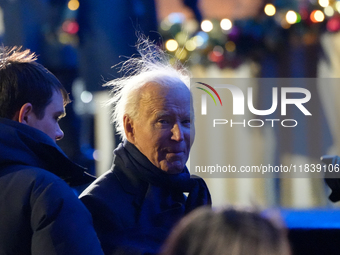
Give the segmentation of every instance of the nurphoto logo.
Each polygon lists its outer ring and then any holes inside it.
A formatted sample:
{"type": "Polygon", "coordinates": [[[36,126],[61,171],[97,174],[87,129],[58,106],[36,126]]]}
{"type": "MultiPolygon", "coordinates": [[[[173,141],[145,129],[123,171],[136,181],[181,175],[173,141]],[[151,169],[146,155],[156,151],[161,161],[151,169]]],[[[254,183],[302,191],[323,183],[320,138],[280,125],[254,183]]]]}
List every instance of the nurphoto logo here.
{"type": "MultiPolygon", "coordinates": [[[[207,99],[206,94],[202,94],[202,102],[201,113],[202,115],[206,115],[207,107],[207,99]]],[[[198,83],[205,86],[211,90],[218,98],[220,102],[220,103],[222,107],[222,102],[220,97],[216,90],[211,86],[205,83],[200,82],[196,82],[198,83]]],[[[216,105],[217,105],[216,101],[214,97],[209,91],[205,89],[200,87],[195,87],[202,90],[206,92],[213,100],[215,104],[216,105]]]]}
{"type": "MultiPolygon", "coordinates": [[[[190,154],[189,168],[192,173],[204,178],[321,178],[325,171],[324,164],[319,161],[320,155],[327,155],[328,151],[334,146],[329,120],[333,121],[332,109],[328,103],[337,98],[335,92],[332,99],[326,92],[331,91],[340,84],[338,79],[292,78],[238,78],[239,75],[243,75],[243,69],[241,73],[235,73],[235,77],[223,78],[191,78],[190,84],[192,111],[195,115],[192,131],[196,134],[191,138],[192,146],[190,154]]],[[[221,76],[228,76],[233,73],[221,73],[221,76]]],[[[196,69],[197,74],[201,69],[196,69]]]]}
{"type": "MultiPolygon", "coordinates": [[[[272,87],[271,96],[271,107],[267,109],[255,109],[254,102],[253,88],[248,86],[246,95],[248,111],[257,116],[266,116],[272,114],[277,110],[280,99],[281,116],[287,116],[287,105],[293,105],[299,109],[305,116],[312,116],[311,112],[303,105],[311,100],[311,94],[308,89],[297,87],[280,87],[280,97],[278,87],[272,87]],[[294,94],[295,98],[289,96],[294,94]]],[[[216,90],[226,89],[232,94],[232,111],[233,115],[245,115],[245,93],[237,86],[229,84],[220,84],[212,86],[202,82],[195,82],[206,87],[207,88],[197,87],[196,88],[204,91],[201,96],[201,115],[207,115],[208,110],[207,107],[207,94],[211,97],[215,104],[218,105],[212,92],[213,92],[218,99],[222,107],[222,100],[219,94],[216,90]]],[[[299,123],[294,119],[251,119],[247,121],[237,122],[223,118],[213,119],[213,127],[220,125],[224,125],[228,123],[232,126],[235,125],[242,125],[245,127],[247,123],[249,127],[262,127],[265,122],[269,122],[273,128],[275,122],[280,122],[283,127],[294,127],[299,123]]]]}

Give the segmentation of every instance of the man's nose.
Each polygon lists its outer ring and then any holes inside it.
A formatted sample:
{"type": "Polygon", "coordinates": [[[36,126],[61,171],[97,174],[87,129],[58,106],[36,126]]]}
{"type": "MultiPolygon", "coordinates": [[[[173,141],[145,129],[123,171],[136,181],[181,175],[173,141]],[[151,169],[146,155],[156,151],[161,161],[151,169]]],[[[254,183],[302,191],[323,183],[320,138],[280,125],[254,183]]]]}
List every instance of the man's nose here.
{"type": "Polygon", "coordinates": [[[61,129],[59,125],[58,124],[58,128],[56,134],[56,141],[60,140],[64,137],[64,133],[61,129]]]}
{"type": "Polygon", "coordinates": [[[180,142],[178,141],[182,141],[184,138],[183,130],[182,129],[180,125],[181,124],[176,123],[173,127],[171,131],[172,131],[172,135],[171,139],[180,142]]]}

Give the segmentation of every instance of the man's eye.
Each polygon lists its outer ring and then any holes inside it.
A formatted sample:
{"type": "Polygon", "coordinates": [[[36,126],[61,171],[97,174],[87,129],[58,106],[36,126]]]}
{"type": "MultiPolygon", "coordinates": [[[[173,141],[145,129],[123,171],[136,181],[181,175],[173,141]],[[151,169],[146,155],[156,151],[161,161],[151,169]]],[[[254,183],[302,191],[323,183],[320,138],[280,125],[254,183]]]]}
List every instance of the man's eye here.
{"type": "Polygon", "coordinates": [[[158,121],[159,123],[164,124],[168,124],[168,121],[163,119],[162,119],[158,121]]]}

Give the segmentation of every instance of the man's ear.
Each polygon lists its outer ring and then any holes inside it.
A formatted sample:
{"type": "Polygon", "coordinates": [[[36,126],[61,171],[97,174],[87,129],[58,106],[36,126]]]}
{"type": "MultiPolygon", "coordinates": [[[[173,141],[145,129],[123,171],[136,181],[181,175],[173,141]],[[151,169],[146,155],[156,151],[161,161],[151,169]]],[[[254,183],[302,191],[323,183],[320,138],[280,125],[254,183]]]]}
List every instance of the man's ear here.
{"type": "Polygon", "coordinates": [[[29,120],[31,116],[31,114],[35,114],[33,112],[33,107],[31,103],[25,103],[20,109],[18,113],[16,116],[18,115],[18,117],[17,121],[24,124],[28,124],[29,120]]]}
{"type": "Polygon", "coordinates": [[[134,135],[134,123],[130,116],[126,115],[124,115],[123,120],[124,129],[126,137],[129,142],[134,143],[135,138],[134,135]]]}

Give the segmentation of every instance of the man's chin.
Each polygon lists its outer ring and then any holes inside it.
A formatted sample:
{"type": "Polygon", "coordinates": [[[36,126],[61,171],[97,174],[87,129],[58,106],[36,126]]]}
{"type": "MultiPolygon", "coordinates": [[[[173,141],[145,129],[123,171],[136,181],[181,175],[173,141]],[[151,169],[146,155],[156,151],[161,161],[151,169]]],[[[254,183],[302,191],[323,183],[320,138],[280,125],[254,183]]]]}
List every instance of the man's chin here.
{"type": "Polygon", "coordinates": [[[162,171],[163,170],[170,174],[177,174],[182,172],[185,167],[185,164],[187,160],[187,157],[185,157],[185,154],[181,152],[182,153],[176,153],[176,155],[174,156],[170,156],[170,153],[168,153],[165,159],[160,163],[164,163],[164,167],[162,167],[162,171]]]}
{"type": "Polygon", "coordinates": [[[169,174],[178,174],[182,172],[185,166],[186,165],[184,165],[180,162],[170,162],[172,163],[168,163],[165,171],[169,174]]]}

